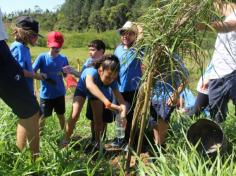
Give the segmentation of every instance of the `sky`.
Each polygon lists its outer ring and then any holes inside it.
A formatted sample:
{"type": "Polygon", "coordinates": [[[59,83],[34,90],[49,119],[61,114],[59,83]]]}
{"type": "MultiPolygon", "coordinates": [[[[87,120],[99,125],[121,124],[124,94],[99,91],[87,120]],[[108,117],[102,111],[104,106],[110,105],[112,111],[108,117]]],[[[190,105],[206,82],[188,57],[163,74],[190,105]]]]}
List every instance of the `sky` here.
{"type": "Polygon", "coordinates": [[[27,9],[31,8],[30,9],[34,10],[35,5],[37,5],[43,10],[47,9],[51,11],[52,10],[54,9],[65,2],[65,0],[0,0],[0,4],[1,10],[3,13],[7,13],[8,14],[12,12],[27,9]]]}

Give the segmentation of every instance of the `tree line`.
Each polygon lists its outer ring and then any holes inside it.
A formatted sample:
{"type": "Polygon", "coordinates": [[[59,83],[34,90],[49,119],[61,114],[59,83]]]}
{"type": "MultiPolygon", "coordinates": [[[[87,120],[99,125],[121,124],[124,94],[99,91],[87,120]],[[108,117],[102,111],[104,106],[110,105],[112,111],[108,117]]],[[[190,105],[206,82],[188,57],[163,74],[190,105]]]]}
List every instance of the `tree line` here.
{"type": "Polygon", "coordinates": [[[15,17],[22,15],[29,15],[35,17],[40,23],[40,25],[43,30],[50,31],[54,29],[60,30],[71,31],[80,31],[80,32],[89,30],[94,29],[98,32],[102,32],[108,30],[116,29],[120,27],[128,20],[136,20],[145,12],[147,8],[156,4],[157,0],[94,0],[65,0],[65,2],[53,12],[48,10],[42,10],[37,4],[34,9],[23,10],[12,13],[5,16],[5,20],[13,20],[14,22],[15,17]]]}

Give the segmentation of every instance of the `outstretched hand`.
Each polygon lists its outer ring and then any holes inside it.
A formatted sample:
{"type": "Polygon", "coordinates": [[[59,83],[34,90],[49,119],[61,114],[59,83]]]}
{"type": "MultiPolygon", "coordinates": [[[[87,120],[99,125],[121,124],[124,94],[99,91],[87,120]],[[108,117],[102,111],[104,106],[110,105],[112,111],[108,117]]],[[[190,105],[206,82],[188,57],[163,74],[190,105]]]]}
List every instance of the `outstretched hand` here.
{"type": "Polygon", "coordinates": [[[81,73],[77,71],[77,70],[72,67],[68,65],[64,67],[63,68],[63,73],[68,74],[72,74],[77,77],[80,77],[81,73]]]}

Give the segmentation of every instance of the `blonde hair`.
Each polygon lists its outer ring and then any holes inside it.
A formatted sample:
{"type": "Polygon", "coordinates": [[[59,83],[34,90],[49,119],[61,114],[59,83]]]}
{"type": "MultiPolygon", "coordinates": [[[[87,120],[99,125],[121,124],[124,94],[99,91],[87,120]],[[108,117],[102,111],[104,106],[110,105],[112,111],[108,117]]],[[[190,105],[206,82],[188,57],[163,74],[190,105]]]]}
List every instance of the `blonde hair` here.
{"type": "Polygon", "coordinates": [[[25,30],[25,29],[14,26],[13,27],[13,34],[15,38],[15,40],[22,42],[27,45],[28,44],[33,44],[32,42],[32,38],[36,36],[37,35],[34,31],[30,30],[25,30]]]}

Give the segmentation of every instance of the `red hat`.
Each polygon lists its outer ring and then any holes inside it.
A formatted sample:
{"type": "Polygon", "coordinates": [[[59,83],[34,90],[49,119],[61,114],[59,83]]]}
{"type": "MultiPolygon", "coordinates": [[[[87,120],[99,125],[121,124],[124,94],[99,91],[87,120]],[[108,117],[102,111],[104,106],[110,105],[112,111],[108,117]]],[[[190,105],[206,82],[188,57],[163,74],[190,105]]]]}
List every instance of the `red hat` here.
{"type": "Polygon", "coordinates": [[[62,34],[60,32],[56,31],[51,31],[53,32],[48,33],[47,39],[47,43],[48,47],[51,47],[49,48],[53,47],[57,48],[61,48],[64,42],[64,38],[62,34]]]}

